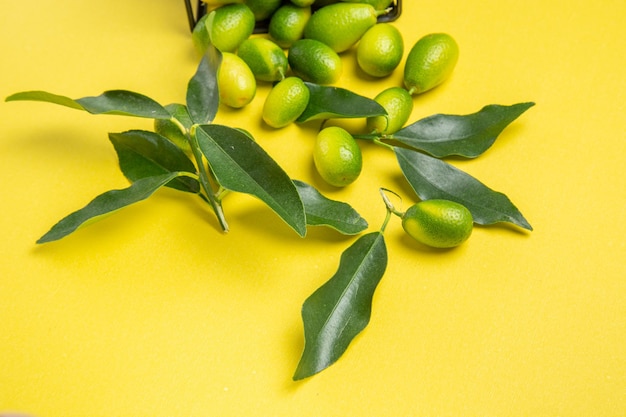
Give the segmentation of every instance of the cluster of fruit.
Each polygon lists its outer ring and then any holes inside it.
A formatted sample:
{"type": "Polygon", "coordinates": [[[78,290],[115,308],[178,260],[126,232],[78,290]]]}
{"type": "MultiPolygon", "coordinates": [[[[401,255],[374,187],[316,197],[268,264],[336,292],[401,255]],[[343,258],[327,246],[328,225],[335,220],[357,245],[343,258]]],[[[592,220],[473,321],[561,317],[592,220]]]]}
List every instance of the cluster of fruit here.
{"type": "MultiPolygon", "coordinates": [[[[341,53],[355,47],[358,66],[371,77],[384,77],[390,75],[401,63],[404,53],[404,40],[398,29],[390,23],[379,22],[377,17],[389,11],[392,0],[331,1],[313,0],[268,1],[254,0],[205,0],[211,10],[199,20],[193,31],[192,37],[198,53],[203,54],[211,44],[223,53],[218,80],[221,103],[234,108],[244,107],[255,98],[257,81],[274,83],[264,102],[262,118],[271,127],[282,128],[296,121],[308,105],[310,93],[304,81],[321,85],[336,84],[342,73],[341,53]],[[267,36],[252,36],[256,21],[269,21],[267,36]]],[[[387,115],[367,117],[368,132],[384,135],[393,133],[405,125],[413,109],[412,95],[424,92],[440,84],[450,75],[458,58],[458,46],[452,37],[441,32],[424,36],[414,44],[407,58],[404,70],[404,85],[387,88],[373,99],[386,110],[387,115]]],[[[339,127],[322,129],[317,138],[314,155],[315,166],[324,180],[334,186],[341,187],[350,184],[359,176],[362,165],[360,149],[351,134],[339,127]]]]}

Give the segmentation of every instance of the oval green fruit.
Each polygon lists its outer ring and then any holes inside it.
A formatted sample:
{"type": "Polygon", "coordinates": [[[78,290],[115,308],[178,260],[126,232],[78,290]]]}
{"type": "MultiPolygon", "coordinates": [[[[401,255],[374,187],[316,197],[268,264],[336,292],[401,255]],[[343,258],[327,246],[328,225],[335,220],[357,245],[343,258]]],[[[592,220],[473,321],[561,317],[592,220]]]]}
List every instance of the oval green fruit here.
{"type": "Polygon", "coordinates": [[[270,40],[265,38],[249,38],[242,42],[237,51],[237,55],[244,60],[258,80],[271,82],[282,80],[285,76],[288,66],[288,60],[282,48],[270,40]]]}
{"type": "Polygon", "coordinates": [[[391,6],[393,2],[393,0],[340,0],[344,2],[357,3],[363,3],[372,5],[376,10],[382,11],[391,6]]]}
{"type": "Polygon", "coordinates": [[[238,3],[242,3],[245,1],[243,0],[202,0],[203,3],[208,4],[206,5],[210,7],[208,8],[214,8],[225,5],[229,4],[238,3]]]}
{"type": "Polygon", "coordinates": [[[450,35],[443,33],[434,33],[425,36],[418,40],[410,51],[405,64],[404,77],[404,81],[405,85],[411,94],[419,94],[429,90],[439,85],[449,78],[455,67],[459,56],[459,48],[457,43],[450,35]]]}
{"type": "Polygon", "coordinates": [[[399,87],[390,87],[377,95],[374,99],[377,102],[385,109],[387,115],[383,116],[373,116],[366,119],[367,130],[371,133],[380,134],[392,134],[401,129],[409,119],[413,109],[413,99],[406,89],[399,87]]]}
{"type": "Polygon", "coordinates": [[[368,4],[352,3],[336,3],[321,8],[314,12],[304,28],[304,37],[317,40],[324,43],[332,48],[336,52],[342,52],[347,50],[359,41],[365,32],[377,23],[377,19],[378,13],[373,6],[368,4]]]}
{"type": "Polygon", "coordinates": [[[230,52],[235,51],[244,40],[250,37],[253,32],[255,25],[255,21],[254,14],[246,4],[229,4],[220,7],[210,12],[207,16],[205,23],[206,30],[210,41],[217,49],[223,52],[230,52]]]}
{"type": "Polygon", "coordinates": [[[435,199],[422,201],[410,207],[404,214],[402,218],[402,225],[406,233],[423,244],[437,248],[450,248],[458,246],[469,238],[473,229],[473,219],[471,213],[464,205],[448,200],[435,199]]]}
{"type": "Polygon", "coordinates": [[[290,0],[293,4],[299,7],[306,7],[311,6],[314,2],[316,0],[290,0]]]}
{"type": "Polygon", "coordinates": [[[264,103],[262,114],[263,120],[270,126],[277,128],[282,128],[296,121],[308,105],[310,95],[310,91],[301,79],[297,77],[288,77],[276,84],[268,94],[264,103]]]}
{"type": "Polygon", "coordinates": [[[354,182],[359,176],[362,169],[362,157],[360,149],[356,141],[349,132],[339,127],[334,126],[325,128],[319,132],[317,136],[313,154],[314,162],[316,168],[321,177],[328,183],[337,187],[344,187],[354,182]]]}
{"type": "Polygon", "coordinates": [[[245,3],[252,11],[256,21],[261,21],[270,18],[274,12],[278,9],[281,4],[282,0],[245,0],[244,4],[245,3]]]}
{"type": "Polygon", "coordinates": [[[285,4],[278,9],[271,17],[268,27],[268,32],[271,38],[280,46],[284,48],[288,48],[296,41],[302,39],[306,24],[311,16],[311,7],[299,7],[292,4],[285,4]]]}
{"type": "Polygon", "coordinates": [[[384,77],[390,75],[398,66],[403,58],[404,50],[404,44],[402,36],[399,30],[394,26],[388,23],[380,23],[371,27],[362,37],[357,47],[357,63],[362,70],[369,75],[376,77],[384,77]]]}
{"type": "Polygon", "coordinates": [[[218,71],[218,85],[220,102],[232,108],[240,108],[245,106],[251,102],[256,93],[256,80],[253,73],[245,62],[235,54],[226,52],[222,53],[222,61],[218,71]]]}
{"type": "Polygon", "coordinates": [[[288,62],[294,74],[303,79],[318,84],[332,84],[339,80],[342,73],[342,61],[338,54],[325,44],[319,41],[311,39],[302,39],[295,42],[288,51],[288,62]]]}

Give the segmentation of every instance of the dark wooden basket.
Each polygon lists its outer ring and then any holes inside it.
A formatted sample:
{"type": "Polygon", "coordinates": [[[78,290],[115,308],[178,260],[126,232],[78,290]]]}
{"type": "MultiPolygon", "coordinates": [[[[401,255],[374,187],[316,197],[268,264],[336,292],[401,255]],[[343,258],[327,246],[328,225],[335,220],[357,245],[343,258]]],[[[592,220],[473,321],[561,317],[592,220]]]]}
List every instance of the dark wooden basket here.
{"type": "MultiPolygon", "coordinates": [[[[198,21],[205,13],[206,15],[207,8],[206,4],[200,0],[197,1],[195,12],[191,0],[185,0],[185,4],[190,28],[192,31],[198,21]]],[[[400,16],[402,7],[402,0],[396,0],[392,2],[392,10],[388,13],[379,17],[378,22],[388,22],[396,20],[400,16]]],[[[254,33],[267,33],[269,22],[267,21],[260,21],[256,23],[254,33]]],[[[286,4],[288,1],[285,1],[286,4]]]]}

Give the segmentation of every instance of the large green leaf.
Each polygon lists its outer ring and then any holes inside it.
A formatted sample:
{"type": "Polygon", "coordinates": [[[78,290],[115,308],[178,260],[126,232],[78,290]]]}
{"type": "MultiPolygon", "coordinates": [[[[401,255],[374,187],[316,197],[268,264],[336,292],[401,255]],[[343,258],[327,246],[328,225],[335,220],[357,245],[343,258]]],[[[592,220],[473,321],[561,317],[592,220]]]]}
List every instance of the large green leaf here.
{"type": "Polygon", "coordinates": [[[445,199],[455,201],[466,206],[471,212],[475,222],[483,225],[501,222],[510,222],[528,230],[532,230],[531,226],[521,213],[513,204],[506,195],[491,189],[470,175],[441,160],[410,149],[396,147],[395,152],[402,172],[420,199],[445,199]]]}
{"type": "Polygon", "coordinates": [[[43,236],[36,243],[44,243],[54,241],[62,238],[77,230],[78,228],[94,222],[125,207],[143,200],[151,196],[154,192],[182,174],[174,172],[153,177],[148,177],[137,180],[129,187],[124,189],[108,191],[98,196],[83,208],[68,215],[56,224],[43,236]]]}
{"type": "MultiPolygon", "coordinates": [[[[125,176],[132,182],[145,177],[152,177],[167,173],[183,171],[197,174],[196,168],[189,158],[181,149],[166,138],[154,132],[138,130],[133,130],[121,133],[110,133],[109,138],[117,153],[120,167],[125,176]]],[[[183,191],[196,193],[200,191],[199,183],[196,179],[189,177],[180,177],[171,181],[167,186],[183,191]]]]}
{"type": "Polygon", "coordinates": [[[245,133],[237,129],[215,124],[199,126],[196,131],[196,136],[200,149],[207,159],[212,171],[220,185],[225,188],[233,191],[245,193],[255,196],[264,202],[301,236],[306,236],[306,217],[303,204],[294,183],[284,171],[260,146],[245,133]]]}
{"type": "Polygon", "coordinates": [[[217,82],[217,75],[219,67],[221,63],[221,53],[214,46],[210,45],[209,46],[198,66],[196,72],[189,82],[187,87],[186,100],[188,110],[193,122],[197,124],[206,124],[212,122],[218,110],[219,104],[219,92],[217,82]]]}
{"type": "Polygon", "coordinates": [[[79,98],[75,100],[68,97],[43,91],[29,91],[17,93],[7,97],[6,101],[38,101],[51,103],[61,105],[80,110],[86,111],[92,114],[112,114],[161,119],[168,119],[171,117],[168,111],[162,106],[151,98],[134,92],[123,90],[112,90],[105,92],[100,96],[79,98]]]}
{"type": "Polygon", "coordinates": [[[321,194],[317,189],[310,185],[301,181],[293,180],[295,184],[305,208],[307,224],[310,226],[327,226],[347,235],[357,234],[367,229],[368,225],[367,221],[352,207],[348,203],[330,199],[321,194]]]}
{"type": "Polygon", "coordinates": [[[325,369],[337,361],[346,350],[351,342],[369,323],[374,292],[386,269],[387,263],[387,252],[382,231],[377,231],[362,236],[342,254],[338,269],[333,277],[318,289],[304,302],[302,310],[305,338],[305,347],[293,378],[297,380],[307,378],[325,369]]]}
{"type": "Polygon", "coordinates": [[[362,96],[343,88],[328,86],[324,86],[308,82],[304,82],[310,91],[309,103],[304,111],[296,121],[302,123],[310,120],[336,118],[357,118],[384,115],[387,113],[382,106],[372,99],[362,96]]]}
{"type": "Polygon", "coordinates": [[[415,149],[424,151],[436,157],[442,157],[456,155],[472,158],[477,157],[491,147],[501,132],[512,122],[528,109],[534,105],[531,101],[508,106],[498,105],[487,105],[478,112],[468,115],[451,115],[439,114],[424,118],[394,133],[389,137],[415,149]]]}

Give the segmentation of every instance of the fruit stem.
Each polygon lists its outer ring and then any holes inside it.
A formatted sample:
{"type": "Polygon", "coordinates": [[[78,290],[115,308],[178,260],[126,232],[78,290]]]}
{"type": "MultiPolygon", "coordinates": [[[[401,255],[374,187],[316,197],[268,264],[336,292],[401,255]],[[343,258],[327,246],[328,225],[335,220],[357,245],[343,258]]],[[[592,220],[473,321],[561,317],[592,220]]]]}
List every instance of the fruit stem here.
{"type": "Polygon", "coordinates": [[[396,196],[401,200],[401,198],[398,194],[391,190],[384,188],[380,187],[379,191],[384,202],[386,206],[387,210],[389,214],[394,214],[399,217],[402,217],[405,213],[398,210],[397,210],[389,198],[386,193],[387,192],[391,193],[396,196]]]}
{"type": "Polygon", "coordinates": [[[200,183],[206,194],[206,197],[218,219],[218,220],[223,232],[227,233],[230,230],[226,220],[221,203],[216,197],[211,186],[207,170],[203,161],[203,155],[199,147],[196,135],[196,130],[198,125],[193,125],[190,130],[188,136],[193,154],[197,164],[200,175],[200,183]]]}
{"type": "Polygon", "coordinates": [[[376,11],[376,15],[377,17],[388,14],[389,13],[393,10],[393,7],[391,6],[382,10],[378,10],[376,11]]]}

